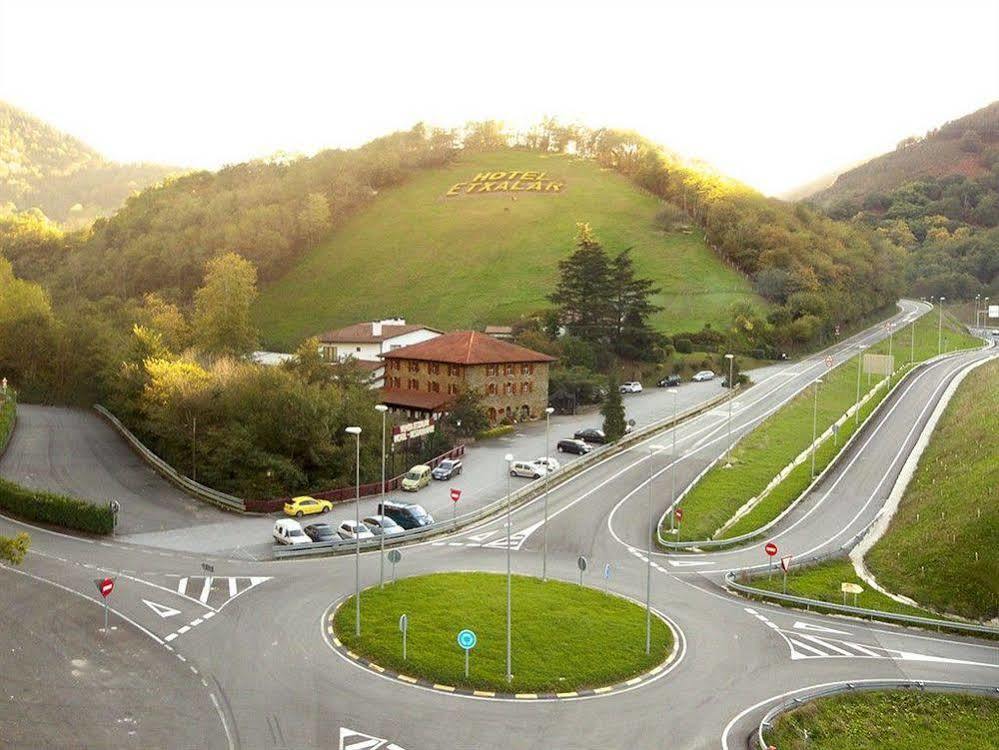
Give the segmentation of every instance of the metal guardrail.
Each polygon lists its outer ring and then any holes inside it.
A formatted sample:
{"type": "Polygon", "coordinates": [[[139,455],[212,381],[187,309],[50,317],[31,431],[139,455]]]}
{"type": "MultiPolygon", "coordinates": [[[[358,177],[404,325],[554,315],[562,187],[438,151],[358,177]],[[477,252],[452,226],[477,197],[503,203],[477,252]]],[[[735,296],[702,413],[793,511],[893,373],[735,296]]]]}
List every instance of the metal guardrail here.
{"type": "Polygon", "coordinates": [[[166,479],[191,495],[229,510],[240,512],[246,512],[245,504],[242,499],[213,489],[199,483],[181,474],[173,467],[150,450],[108,410],[100,405],[94,405],[94,409],[109,423],[154,470],[166,479]]]}
{"type": "MultiPolygon", "coordinates": [[[[470,525],[480,522],[507,508],[508,501],[512,507],[517,507],[544,493],[545,483],[536,480],[510,494],[509,499],[505,496],[478,509],[445,521],[440,521],[426,527],[410,530],[384,539],[385,547],[406,544],[453,532],[470,525]]],[[[670,416],[647,425],[628,434],[615,443],[602,446],[553,472],[548,477],[548,491],[553,490],[587,468],[627,450],[631,447],[673,424],[675,419],[670,416]]],[[[304,557],[322,554],[335,554],[355,551],[358,546],[358,540],[337,540],[329,542],[321,542],[293,545],[273,545],[273,555],[275,559],[304,557]]],[[[677,414],[674,422],[678,423],[711,409],[728,398],[730,393],[726,392],[677,414]]],[[[380,548],[383,540],[379,537],[359,541],[361,551],[380,548]]]]}
{"type": "Polygon", "coordinates": [[[802,606],[808,610],[819,609],[866,618],[894,622],[909,625],[993,636],[999,636],[999,628],[980,624],[954,620],[946,620],[868,609],[760,589],[735,582],[735,572],[728,572],[725,577],[726,586],[736,591],[753,597],[802,606]]]}
{"type": "Polygon", "coordinates": [[[778,716],[817,699],[845,693],[851,693],[890,690],[908,690],[932,692],[952,692],[966,694],[970,693],[999,698],[999,687],[987,685],[937,681],[867,679],[826,685],[812,689],[807,689],[794,697],[784,700],[766,713],[757,728],[756,736],[759,750],[767,750],[771,747],[765,739],[764,732],[773,727],[774,721],[778,716]]]}

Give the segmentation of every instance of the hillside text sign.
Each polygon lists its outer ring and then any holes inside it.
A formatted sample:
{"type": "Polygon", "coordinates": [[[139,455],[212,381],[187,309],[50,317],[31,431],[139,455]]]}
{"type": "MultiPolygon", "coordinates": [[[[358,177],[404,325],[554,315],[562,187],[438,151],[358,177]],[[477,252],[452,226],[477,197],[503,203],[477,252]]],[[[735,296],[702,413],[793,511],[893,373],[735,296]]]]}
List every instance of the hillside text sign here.
{"type": "Polygon", "coordinates": [[[453,184],[444,195],[449,197],[470,194],[495,193],[560,193],[566,185],[561,180],[551,177],[548,173],[534,170],[515,170],[511,171],[479,172],[469,180],[453,184]]]}

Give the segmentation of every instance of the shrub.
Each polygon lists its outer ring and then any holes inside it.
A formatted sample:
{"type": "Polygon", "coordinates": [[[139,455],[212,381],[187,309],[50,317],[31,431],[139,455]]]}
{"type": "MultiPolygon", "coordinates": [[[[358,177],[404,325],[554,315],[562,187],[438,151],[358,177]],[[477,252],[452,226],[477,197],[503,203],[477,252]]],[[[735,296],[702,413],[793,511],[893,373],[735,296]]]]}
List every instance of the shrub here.
{"type": "Polygon", "coordinates": [[[508,424],[504,424],[493,428],[482,431],[476,434],[476,439],[486,439],[500,436],[508,434],[514,431],[514,427],[508,424]]]}
{"type": "Polygon", "coordinates": [[[677,338],[674,342],[675,350],[680,353],[688,354],[693,352],[693,345],[689,338],[677,338]]]}
{"type": "Polygon", "coordinates": [[[109,508],[96,505],[87,501],[37,490],[32,490],[0,478],[0,508],[22,518],[71,529],[102,535],[110,534],[113,530],[113,515],[109,508]]]}

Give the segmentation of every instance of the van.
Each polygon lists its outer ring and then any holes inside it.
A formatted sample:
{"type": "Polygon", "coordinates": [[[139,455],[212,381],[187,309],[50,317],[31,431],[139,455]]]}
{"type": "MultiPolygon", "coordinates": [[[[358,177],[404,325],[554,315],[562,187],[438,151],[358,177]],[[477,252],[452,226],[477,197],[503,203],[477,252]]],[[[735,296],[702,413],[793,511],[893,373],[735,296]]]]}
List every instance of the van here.
{"type": "Polygon", "coordinates": [[[416,491],[430,483],[431,477],[431,468],[427,465],[416,465],[409,470],[404,477],[401,484],[401,489],[405,491],[416,491]]]}
{"type": "Polygon", "coordinates": [[[435,523],[433,518],[421,505],[387,501],[378,505],[378,514],[386,516],[394,521],[405,530],[423,527],[435,523]]]}
{"type": "Polygon", "coordinates": [[[289,545],[304,544],[310,543],[311,539],[305,534],[301,526],[297,521],[290,519],[278,519],[274,525],[272,535],[277,543],[289,545]]]}

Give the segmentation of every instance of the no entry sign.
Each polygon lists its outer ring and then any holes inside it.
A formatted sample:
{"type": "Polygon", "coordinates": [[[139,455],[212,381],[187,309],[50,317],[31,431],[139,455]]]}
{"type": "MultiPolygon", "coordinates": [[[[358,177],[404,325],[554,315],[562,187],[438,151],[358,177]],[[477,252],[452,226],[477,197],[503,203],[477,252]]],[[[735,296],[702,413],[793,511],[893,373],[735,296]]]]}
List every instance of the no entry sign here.
{"type": "Polygon", "coordinates": [[[768,556],[773,557],[778,554],[778,548],[776,544],[772,542],[768,542],[765,546],[765,551],[768,556]]]}
{"type": "Polygon", "coordinates": [[[682,521],[683,515],[683,509],[679,507],[678,506],[675,510],[675,517],[677,521],[682,521]]]}
{"type": "Polygon", "coordinates": [[[450,497],[452,502],[456,503],[460,500],[461,494],[461,490],[456,488],[450,488],[450,497]]]}
{"type": "Polygon", "coordinates": [[[103,597],[106,598],[112,593],[114,586],[114,580],[111,578],[106,578],[102,579],[96,579],[95,582],[97,588],[103,597]]]}

